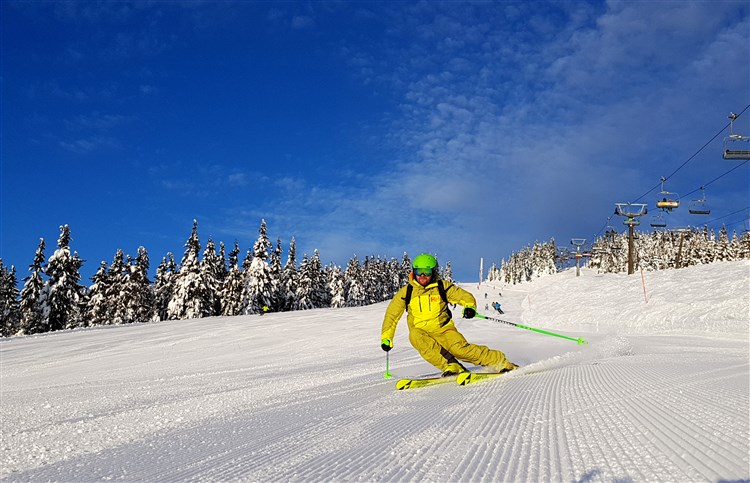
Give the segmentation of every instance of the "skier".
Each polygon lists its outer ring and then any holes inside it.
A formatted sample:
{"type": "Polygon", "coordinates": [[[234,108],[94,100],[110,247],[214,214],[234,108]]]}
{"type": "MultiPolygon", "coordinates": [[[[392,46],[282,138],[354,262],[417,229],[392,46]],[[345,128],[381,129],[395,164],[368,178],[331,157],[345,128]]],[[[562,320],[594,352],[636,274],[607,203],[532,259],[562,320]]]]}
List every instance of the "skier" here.
{"type": "Polygon", "coordinates": [[[382,326],[381,347],[386,352],[393,348],[393,340],[397,324],[406,309],[410,343],[425,360],[442,371],[444,376],[455,375],[467,371],[459,360],[482,366],[487,366],[498,372],[506,372],[519,367],[507,360],[503,352],[479,345],[471,344],[457,331],[447,303],[461,304],[463,308],[462,317],[469,319],[476,315],[476,301],[473,295],[450,282],[439,279],[437,272],[437,260],[430,254],[420,254],[414,259],[408,283],[397,292],[387,307],[382,326]]]}
{"type": "Polygon", "coordinates": [[[497,302],[493,302],[493,308],[500,314],[504,314],[504,313],[501,308],[501,304],[497,302]]]}

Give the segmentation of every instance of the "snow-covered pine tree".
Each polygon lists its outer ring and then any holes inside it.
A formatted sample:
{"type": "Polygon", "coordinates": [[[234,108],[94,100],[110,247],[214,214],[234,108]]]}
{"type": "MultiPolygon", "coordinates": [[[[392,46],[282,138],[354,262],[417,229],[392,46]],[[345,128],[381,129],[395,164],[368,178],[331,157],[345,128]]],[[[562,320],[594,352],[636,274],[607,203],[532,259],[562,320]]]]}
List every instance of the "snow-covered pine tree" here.
{"type": "Polygon", "coordinates": [[[277,239],[277,244],[275,249],[271,252],[269,261],[270,273],[272,284],[272,294],[271,292],[272,303],[270,307],[272,311],[277,312],[283,310],[284,298],[282,291],[283,268],[281,264],[281,256],[282,252],[281,243],[281,239],[277,239]]]}
{"type": "Polygon", "coordinates": [[[412,270],[411,260],[406,251],[403,253],[400,270],[398,272],[398,280],[395,284],[394,287],[396,291],[409,282],[409,276],[412,270]]]}
{"type": "Polygon", "coordinates": [[[264,306],[271,307],[273,304],[273,294],[275,291],[275,284],[271,277],[271,270],[268,264],[269,252],[272,246],[267,235],[266,221],[263,218],[259,231],[259,235],[253,247],[253,255],[248,269],[246,275],[246,285],[244,309],[244,314],[256,314],[261,313],[264,306]]]}
{"type": "Polygon", "coordinates": [[[156,271],[154,283],[152,289],[154,296],[154,310],[151,320],[154,321],[168,320],[169,314],[168,307],[174,291],[174,283],[176,275],[176,264],[172,253],[168,252],[158,267],[156,271]]]}
{"type": "Polygon", "coordinates": [[[58,242],[58,248],[49,259],[46,270],[49,279],[43,289],[43,296],[47,301],[47,305],[43,309],[43,319],[51,331],[73,328],[77,327],[81,322],[81,306],[85,299],[85,288],[79,283],[80,279],[79,271],[83,263],[78,257],[77,252],[71,255],[69,246],[70,242],[70,229],[67,224],[60,227],[61,232],[58,242]]]}
{"type": "Polygon", "coordinates": [[[316,248],[312,257],[308,259],[307,255],[305,254],[299,268],[299,274],[298,285],[296,295],[296,303],[292,310],[304,310],[322,307],[325,299],[325,281],[322,273],[318,250],[316,248]]]}
{"type": "Polygon", "coordinates": [[[443,279],[447,281],[453,282],[452,273],[452,269],[450,261],[447,261],[445,267],[443,275],[443,279]]]}
{"type": "Polygon", "coordinates": [[[124,291],[126,295],[125,306],[127,315],[125,321],[129,323],[138,322],[146,322],[150,321],[154,310],[154,296],[148,278],[148,272],[150,263],[146,248],[141,245],[138,249],[138,254],[135,260],[131,260],[129,264],[128,277],[125,284],[124,291]]]}
{"type": "Polygon", "coordinates": [[[104,325],[108,323],[109,303],[107,296],[110,284],[106,261],[102,261],[98,270],[91,278],[93,284],[89,287],[88,294],[87,305],[84,317],[87,325],[92,326],[104,325]]]}
{"type": "Polygon", "coordinates": [[[320,259],[319,251],[315,248],[313,255],[310,259],[307,265],[307,271],[312,281],[312,285],[311,300],[314,308],[326,307],[329,305],[328,294],[326,284],[326,280],[320,259]]]}
{"type": "Polygon", "coordinates": [[[730,248],[729,240],[726,225],[722,225],[719,234],[718,239],[716,242],[714,250],[714,257],[713,261],[728,261],[732,259],[730,248]]]}
{"type": "Polygon", "coordinates": [[[557,273],[556,261],[556,257],[557,251],[554,238],[551,238],[549,242],[545,247],[546,250],[543,257],[541,273],[544,275],[551,275],[557,273]]]}
{"type": "Polygon", "coordinates": [[[362,282],[365,294],[365,305],[369,305],[377,302],[380,291],[380,281],[381,277],[380,268],[374,258],[370,256],[366,256],[362,268],[362,282]]]}
{"type": "Polygon", "coordinates": [[[309,261],[305,253],[299,267],[297,289],[295,295],[295,301],[292,310],[305,310],[314,308],[312,300],[313,282],[308,267],[309,261]]]}
{"type": "Polygon", "coordinates": [[[219,254],[218,256],[221,263],[220,267],[216,267],[219,273],[219,278],[223,281],[226,277],[228,273],[227,258],[225,251],[225,246],[223,241],[220,241],[219,247],[219,254]]]}
{"type": "Polygon", "coordinates": [[[367,304],[363,275],[357,256],[355,255],[348,263],[347,267],[344,272],[345,293],[346,299],[346,306],[351,307],[363,306],[367,304]]]}
{"type": "Polygon", "coordinates": [[[212,307],[210,301],[209,288],[202,275],[199,259],[200,245],[197,230],[197,220],[194,220],[192,232],[185,245],[186,249],[175,277],[174,290],[168,306],[168,317],[172,320],[178,320],[200,318],[210,314],[212,307]]]}
{"type": "Polygon", "coordinates": [[[43,294],[44,280],[42,276],[44,273],[45,253],[45,240],[41,237],[33,262],[29,267],[30,274],[22,280],[26,283],[21,291],[20,310],[21,308],[21,318],[19,335],[28,335],[50,331],[48,327],[44,324],[43,313],[43,305],[45,301],[42,298],[43,294]]]}
{"type": "Polygon", "coordinates": [[[744,230],[739,237],[739,241],[738,256],[742,259],[750,259],[750,230],[744,230]]]}
{"type": "Polygon", "coordinates": [[[5,337],[11,336],[18,332],[20,319],[19,292],[17,288],[17,281],[15,267],[11,266],[9,269],[3,265],[2,259],[0,257],[0,322],[0,336],[5,337]]]}
{"type": "Polygon", "coordinates": [[[252,264],[253,258],[253,253],[252,249],[248,249],[241,265],[244,278],[243,282],[244,282],[241,299],[241,314],[245,314],[247,309],[248,300],[246,294],[247,296],[247,286],[249,282],[250,273],[250,269],[252,264]]]}
{"type": "Polygon", "coordinates": [[[330,295],[330,308],[340,308],[345,306],[344,287],[344,282],[343,273],[340,267],[336,266],[331,266],[329,272],[329,280],[328,284],[330,295]]]}
{"type": "Polygon", "coordinates": [[[497,268],[495,262],[493,262],[488,270],[486,277],[487,282],[493,282],[499,279],[498,269],[497,268]]]}
{"type": "Polygon", "coordinates": [[[387,292],[383,294],[382,300],[388,300],[402,287],[403,273],[399,260],[392,258],[388,265],[388,270],[386,284],[386,288],[387,292]]]}
{"type": "Polygon", "coordinates": [[[221,315],[221,305],[220,292],[225,278],[227,274],[226,261],[223,255],[223,242],[221,245],[222,256],[217,254],[215,244],[210,236],[203,253],[203,259],[200,264],[202,278],[207,288],[207,299],[206,316],[221,315]]]}
{"type": "Polygon", "coordinates": [[[224,281],[220,295],[222,309],[221,314],[224,316],[230,316],[241,315],[242,311],[242,301],[245,288],[245,276],[239,265],[239,255],[240,251],[238,242],[235,241],[234,247],[229,254],[229,271],[224,281]]]}
{"type": "Polygon", "coordinates": [[[127,299],[126,286],[129,275],[129,269],[125,259],[125,255],[122,249],[118,249],[109,268],[107,276],[106,297],[108,305],[106,324],[122,324],[128,322],[127,307],[127,299]]]}
{"type": "Polygon", "coordinates": [[[281,310],[292,310],[296,303],[296,295],[298,284],[298,274],[296,258],[296,242],[294,237],[292,237],[286,263],[282,272],[281,283],[279,287],[279,296],[282,306],[281,310]]]}
{"type": "Polygon", "coordinates": [[[332,300],[331,285],[330,286],[333,276],[333,264],[330,264],[324,267],[321,267],[321,280],[323,284],[320,301],[318,307],[331,307],[332,300]]]}

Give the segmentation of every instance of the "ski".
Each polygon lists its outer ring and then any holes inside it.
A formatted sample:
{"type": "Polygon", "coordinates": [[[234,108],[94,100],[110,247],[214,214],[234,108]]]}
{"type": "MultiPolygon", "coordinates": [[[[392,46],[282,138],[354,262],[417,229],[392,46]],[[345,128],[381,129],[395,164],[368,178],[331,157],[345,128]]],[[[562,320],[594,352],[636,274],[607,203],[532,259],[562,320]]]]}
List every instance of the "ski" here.
{"type": "Polygon", "coordinates": [[[455,381],[459,385],[463,386],[480,381],[497,377],[510,372],[506,370],[501,372],[491,372],[487,373],[481,372],[465,372],[461,373],[456,376],[435,376],[415,378],[405,379],[400,379],[396,384],[396,389],[401,390],[412,389],[442,384],[455,381]]]}
{"type": "Polygon", "coordinates": [[[468,372],[462,373],[457,376],[456,383],[459,385],[463,386],[479,381],[494,378],[505,374],[510,371],[502,371],[504,372],[482,373],[476,373],[468,372]]]}
{"type": "Polygon", "coordinates": [[[456,376],[448,376],[444,377],[440,376],[434,376],[434,377],[403,379],[399,380],[396,384],[396,389],[401,390],[412,389],[430,386],[442,384],[456,381],[456,376]]]}

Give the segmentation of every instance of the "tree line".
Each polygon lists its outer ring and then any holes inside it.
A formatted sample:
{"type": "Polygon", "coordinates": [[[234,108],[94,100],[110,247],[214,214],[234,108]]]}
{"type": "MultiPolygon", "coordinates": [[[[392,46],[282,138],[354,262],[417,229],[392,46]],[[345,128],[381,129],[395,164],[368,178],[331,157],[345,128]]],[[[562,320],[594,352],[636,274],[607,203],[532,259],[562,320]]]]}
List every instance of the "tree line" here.
{"type": "MultiPolygon", "coordinates": [[[[636,233],[633,241],[634,247],[634,268],[648,271],[673,268],[682,268],[695,265],[724,261],[732,261],[750,258],[750,232],[743,232],[740,236],[734,231],[730,239],[726,227],[722,226],[717,235],[713,229],[704,226],[678,230],[662,230],[649,233],[636,233]]],[[[594,268],[603,273],[627,272],[628,248],[628,235],[609,231],[602,237],[597,239],[592,248],[590,259],[586,265],[590,268],[594,268]]]]}
{"type": "MultiPolygon", "coordinates": [[[[15,267],[5,267],[0,258],[0,328],[2,336],[25,335],[83,327],[221,316],[243,315],[329,307],[334,308],[368,305],[390,299],[408,280],[411,262],[406,252],[400,260],[368,256],[362,263],[355,255],[343,269],[335,264],[322,265],[318,249],[309,257],[305,253],[298,265],[295,238],[291,239],[286,259],[282,264],[281,239],[274,246],[267,235],[266,222],[262,219],[257,240],[241,261],[241,252],[237,241],[227,256],[223,242],[218,246],[209,238],[202,252],[196,220],[179,265],[170,251],[156,268],[153,282],[149,280],[150,259],[145,248],[140,246],[134,258],[117,249],[111,264],[102,261],[89,286],[82,284],[80,273],[83,262],[70,248],[70,227],[61,225],[56,251],[45,260],[45,240],[41,239],[23,285],[19,291],[15,267]]],[[[450,262],[443,276],[450,279],[450,262]]]]}
{"type": "MultiPolygon", "coordinates": [[[[750,230],[739,235],[734,231],[730,239],[725,225],[717,233],[705,226],[686,229],[654,231],[650,233],[636,232],[634,236],[634,268],[648,271],[673,268],[682,268],[699,264],[746,259],[750,259],[750,230]]],[[[487,280],[508,284],[515,284],[531,281],[541,276],[556,273],[575,264],[575,253],[568,250],[556,248],[554,238],[545,244],[537,242],[517,252],[512,253],[508,260],[503,259],[498,268],[494,263],[488,271],[487,280]]],[[[601,273],[627,272],[628,256],[628,234],[609,230],[591,244],[590,250],[584,250],[580,263],[601,273]]]]}

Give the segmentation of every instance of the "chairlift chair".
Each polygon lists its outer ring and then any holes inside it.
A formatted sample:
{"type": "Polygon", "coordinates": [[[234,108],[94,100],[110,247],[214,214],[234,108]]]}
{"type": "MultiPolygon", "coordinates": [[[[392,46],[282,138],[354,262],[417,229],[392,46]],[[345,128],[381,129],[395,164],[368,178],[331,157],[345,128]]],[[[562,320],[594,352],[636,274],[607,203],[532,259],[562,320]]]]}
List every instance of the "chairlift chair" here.
{"type": "Polygon", "coordinates": [[[635,203],[615,203],[615,214],[621,216],[628,218],[635,218],[644,215],[648,213],[647,204],[635,203]]]}
{"type": "Polygon", "coordinates": [[[750,137],[738,135],[734,134],[724,139],[723,159],[728,160],[750,160],[750,137]]]}
{"type": "Polygon", "coordinates": [[[700,199],[692,200],[690,203],[688,210],[690,214],[707,215],[711,213],[710,208],[706,202],[705,197],[705,192],[704,187],[701,187],[702,195],[700,199]]]}
{"type": "Polygon", "coordinates": [[[660,214],[655,214],[652,218],[650,222],[650,226],[656,228],[663,228],[667,226],[666,220],[665,220],[664,216],[660,214]]]}
{"type": "Polygon", "coordinates": [[[737,116],[737,115],[731,112],[729,116],[730,122],[730,135],[724,139],[723,159],[728,160],[750,160],[750,136],[741,136],[743,135],[733,133],[733,123],[737,116]]]}
{"type": "Polygon", "coordinates": [[[656,206],[664,211],[670,211],[679,207],[680,203],[678,194],[673,192],[666,191],[664,188],[664,183],[667,179],[661,176],[661,181],[662,189],[660,192],[661,200],[657,200],[656,206]]]}

